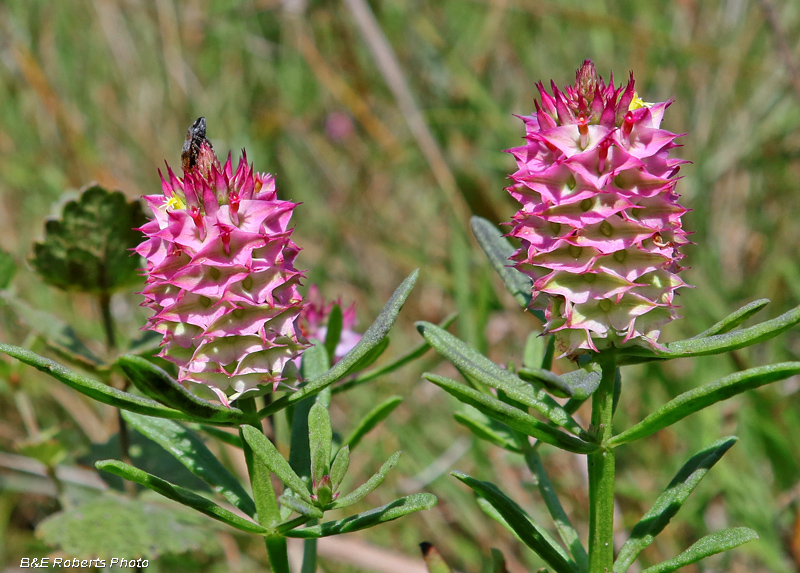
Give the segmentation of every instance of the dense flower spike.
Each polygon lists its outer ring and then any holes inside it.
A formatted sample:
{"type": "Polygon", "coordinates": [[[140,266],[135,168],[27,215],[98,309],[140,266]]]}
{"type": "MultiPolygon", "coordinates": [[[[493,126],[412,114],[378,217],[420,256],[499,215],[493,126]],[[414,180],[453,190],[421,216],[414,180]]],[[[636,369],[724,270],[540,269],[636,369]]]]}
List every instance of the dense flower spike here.
{"type": "Polygon", "coordinates": [[[335,303],[342,309],[342,327],[339,342],[331,359],[332,364],[337,362],[361,340],[362,335],[352,329],[357,324],[355,306],[351,305],[346,308],[342,307],[340,300],[326,304],[324,298],[316,285],[312,284],[309,288],[305,300],[306,304],[300,317],[299,324],[301,332],[309,339],[313,338],[324,342],[327,334],[328,320],[335,303]]]}
{"type": "Polygon", "coordinates": [[[292,266],[299,249],[291,240],[288,226],[295,203],[278,200],[272,176],[254,172],[244,154],[234,172],[230,155],[222,167],[205,135],[205,118],[200,118],[190,129],[183,152],[183,178],[178,178],[167,165],[167,177],[161,176],[163,194],[145,196],[155,218],[140,229],[148,238],[135,250],[147,259],[147,284],[144,304],[155,312],[146,327],[164,334],[160,356],[179,365],[179,380],[209,387],[225,406],[246,392],[275,390],[279,382],[291,376],[295,358],[306,345],[296,323],[304,305],[297,286],[303,275],[292,266]]]}
{"type": "Polygon", "coordinates": [[[664,112],[671,102],[644,103],[635,92],[633,74],[626,85],[614,86],[613,75],[607,84],[599,77],[590,59],[577,71],[575,84],[560,92],[553,82],[551,96],[539,82],[540,101],[533,116],[522,117],[526,127],[526,145],[508,150],[516,159],[519,168],[511,177],[514,184],[506,190],[523,205],[515,216],[509,236],[520,238],[522,246],[512,257],[515,267],[533,279],[533,305],[545,309],[545,332],[555,333],[557,349],[562,355],[574,356],[582,352],[638,340],[657,347],[661,326],[678,317],[672,301],[677,288],[687,285],[676,276],[681,271],[679,247],[688,243],[680,218],[687,210],[677,203],[676,183],[678,170],[685,161],[668,157],[678,135],[659,128],[664,112]]]}

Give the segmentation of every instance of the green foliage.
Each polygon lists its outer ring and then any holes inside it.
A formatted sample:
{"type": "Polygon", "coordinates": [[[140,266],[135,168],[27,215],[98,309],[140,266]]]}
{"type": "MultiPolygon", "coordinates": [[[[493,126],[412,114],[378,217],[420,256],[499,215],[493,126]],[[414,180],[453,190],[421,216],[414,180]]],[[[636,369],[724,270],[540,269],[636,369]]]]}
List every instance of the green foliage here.
{"type": "Polygon", "coordinates": [[[366,331],[359,342],[339,361],[325,372],[311,379],[298,391],[278,399],[258,413],[262,417],[266,417],[286,407],[297,403],[308,397],[316,395],[338,380],[363,368],[369,366],[372,359],[371,352],[383,342],[415,284],[418,277],[418,271],[414,271],[396,290],[372,324],[366,331]]]}
{"type": "Polygon", "coordinates": [[[641,573],[670,573],[712,555],[730,550],[750,541],[758,539],[758,535],[751,529],[744,527],[728,529],[703,537],[675,558],[644,569],[641,573]]]}
{"type": "MultiPolygon", "coordinates": [[[[310,3],[298,14],[269,3],[256,9],[210,0],[199,12],[184,4],[166,1],[157,12],[118,9],[86,2],[50,3],[9,0],[3,7],[9,58],[0,69],[0,173],[4,247],[23,261],[41,220],[64,189],[96,178],[109,188],[123,187],[132,194],[158,192],[157,166],[179,159],[174,139],[198,114],[213,116],[220,127],[218,150],[246,148],[257,168],[275,172],[281,197],[304,203],[293,237],[304,249],[299,259],[322,289],[342,287],[358,299],[360,315],[380,309],[375,295],[416,267],[425,266],[423,295],[411,298],[405,316],[435,322],[452,310],[488,315],[494,335],[477,334],[494,360],[518,362],[528,330],[541,328],[526,313],[502,311],[503,301],[473,297],[464,310],[454,300],[448,236],[457,231],[444,214],[453,212],[405,121],[406,115],[381,75],[385,70],[359,32],[351,12],[337,4],[310,3]],[[331,139],[324,129],[331,114],[344,114],[353,129],[341,139],[331,139]]],[[[764,3],[695,2],[500,3],[440,1],[372,4],[381,32],[396,52],[404,78],[470,210],[493,222],[508,221],[513,210],[503,187],[514,160],[499,151],[517,144],[523,134],[510,114],[532,113],[537,80],[567,84],[581,59],[592,56],[604,76],[636,71],[638,92],[649,102],[676,96],[666,118],[666,128],[683,133],[681,156],[690,159],[678,189],[691,212],[685,216],[696,245],[687,250],[685,281],[699,287],[681,293],[682,319],[664,330],[662,341],[690,337],[749,300],[770,296],[769,319],[800,302],[796,136],[800,110],[779,46],[781,27],[791,49],[798,15],[796,2],[764,3]],[[763,15],[770,4],[778,17],[778,30],[763,15]]],[[[722,569],[788,573],[797,569],[784,543],[795,517],[781,502],[798,480],[797,393],[792,379],[700,412],[624,451],[619,507],[626,523],[634,523],[648,507],[638,507],[653,485],[669,482],[673,468],[662,461],[687,447],[697,449],[736,429],[741,446],[715,469],[714,488],[726,502],[727,519],[757,528],[762,541],[725,557],[722,569]]],[[[388,421],[388,434],[359,444],[360,455],[376,459],[388,448],[405,450],[404,461],[413,468],[433,467],[461,429],[439,410],[454,401],[442,393],[422,394],[412,369],[347,395],[346,415],[367,411],[390,393],[406,397],[402,425],[388,421]]],[[[798,358],[798,333],[793,331],[757,347],[725,356],[625,368],[625,391],[615,416],[620,431],[703,380],[721,379],[739,369],[798,358]]],[[[455,479],[436,479],[430,488],[447,502],[448,512],[430,512],[413,529],[371,530],[369,541],[407,553],[416,549],[418,529],[427,539],[442,531],[436,545],[458,570],[473,570],[497,535],[455,479]]],[[[21,264],[12,285],[32,308],[51,312],[86,334],[87,306],[36,283],[21,264]]],[[[40,377],[5,363],[35,402],[38,418],[58,421],[68,436],[81,433],[40,377]]],[[[685,539],[702,536],[707,498],[684,508],[682,525],[658,535],[663,554],[678,555],[685,539]]],[[[571,514],[582,518],[583,494],[576,489],[574,457],[544,448],[544,462],[558,470],[558,489],[571,514]]],[[[118,295],[120,328],[134,333],[144,321],[135,295],[118,295]]],[[[17,511],[7,530],[6,559],[29,542],[17,511]]],[[[520,463],[519,456],[491,456],[497,475],[514,475],[520,463]]],[[[532,572],[543,565],[532,553],[508,548],[508,557],[532,572]]],[[[485,463],[487,448],[481,443],[457,461],[464,468],[485,463]]],[[[401,318],[391,346],[411,347],[413,328],[401,318]]],[[[3,340],[21,345],[15,321],[4,313],[3,340]]],[[[385,367],[386,362],[333,386],[335,394],[385,367]]],[[[22,431],[9,400],[3,413],[8,427],[22,431]]],[[[553,367],[562,379],[568,378],[574,365],[557,359],[553,367]]],[[[465,274],[476,278],[483,269],[472,259],[465,274]]],[[[39,512],[48,506],[33,497],[39,512]]]]}
{"type": "Polygon", "coordinates": [[[215,491],[225,497],[227,501],[249,516],[254,517],[256,511],[253,501],[237,480],[214,456],[199,437],[178,423],[168,420],[138,415],[130,412],[124,412],[123,417],[132,428],[158,444],[174,457],[190,471],[205,482],[215,491]]]}
{"type": "Polygon", "coordinates": [[[727,437],[711,445],[691,458],[680,470],[654,504],[632,530],[631,535],[620,550],[614,565],[614,573],[624,573],[636,558],[639,553],[652,543],[655,537],[665,528],[706,474],[736,442],[737,437],[727,437]]]}
{"type": "Polygon", "coordinates": [[[362,530],[368,528],[397,519],[414,512],[433,508],[437,503],[437,498],[431,494],[421,493],[400,498],[386,505],[369,510],[344,519],[324,523],[296,530],[292,530],[285,533],[286,537],[309,538],[323,537],[362,530]]]}
{"type": "Polygon", "coordinates": [[[506,403],[498,399],[467,387],[451,379],[432,374],[426,373],[424,377],[461,401],[475,408],[487,416],[505,424],[518,431],[565,450],[577,453],[588,453],[596,450],[598,445],[560,431],[555,426],[542,422],[522,409],[506,403]]]}
{"type": "Polygon", "coordinates": [[[138,272],[141,265],[137,257],[132,257],[130,251],[142,241],[142,235],[136,229],[145,223],[144,214],[138,201],[129,201],[120,191],[110,192],[97,185],[83,189],[78,200],[69,202],[65,205],[60,219],[47,220],[43,242],[34,244],[34,252],[31,263],[46,283],[65,290],[74,290],[91,293],[109,293],[141,281],[138,272]]]}
{"type": "Polygon", "coordinates": [[[453,571],[435,547],[431,543],[423,542],[420,546],[425,563],[429,573],[451,573],[453,571]]]}
{"type": "Polygon", "coordinates": [[[580,570],[573,559],[540,527],[531,521],[530,517],[512,500],[493,484],[475,479],[461,472],[453,472],[452,475],[470,487],[493,507],[523,543],[540,555],[553,570],[559,573],[576,573],[580,570]]]}
{"type": "Polygon", "coordinates": [[[398,396],[393,396],[378,404],[375,408],[368,412],[360,422],[342,442],[342,446],[347,447],[351,449],[356,447],[364,437],[368,433],[389,416],[393,410],[402,403],[402,397],[398,396]]]}
{"type": "Polygon", "coordinates": [[[81,393],[99,402],[119,408],[126,409],[140,414],[180,420],[192,420],[189,416],[177,410],[166,407],[155,401],[121,391],[66,368],[59,364],[23,348],[11,345],[0,343],[0,351],[51,376],[81,393]]]}
{"type": "Polygon", "coordinates": [[[612,447],[646,437],[681,420],[691,414],[716,403],[746,391],[787,378],[800,373],[800,363],[783,363],[754,368],[733,374],[720,380],[701,386],[680,395],[656,410],[639,423],[614,436],[609,443],[612,447]]]}
{"type": "Polygon", "coordinates": [[[16,264],[12,255],[4,250],[0,249],[0,291],[8,288],[16,272],[16,264]]]}
{"type": "Polygon", "coordinates": [[[220,406],[199,398],[187,390],[175,380],[165,371],[146,359],[133,355],[125,355],[118,358],[116,363],[134,385],[146,395],[168,407],[178,410],[195,419],[201,420],[207,423],[234,426],[242,423],[245,419],[243,412],[237,408],[220,406]]]}
{"type": "Polygon", "coordinates": [[[241,517],[204,497],[198,495],[185,488],[174,484],[122,462],[114,460],[106,460],[95,463],[98,469],[108,472],[143,486],[156,492],[167,498],[189,507],[239,530],[252,534],[261,535],[271,533],[268,529],[241,517]]]}
{"type": "Polygon", "coordinates": [[[165,554],[179,554],[194,550],[213,555],[222,551],[213,531],[207,527],[206,520],[193,513],[188,513],[175,506],[144,499],[130,499],[117,495],[108,494],[75,507],[52,514],[39,524],[36,533],[46,544],[57,547],[71,557],[85,558],[89,556],[107,560],[125,555],[127,559],[146,558],[151,561],[165,554]]]}

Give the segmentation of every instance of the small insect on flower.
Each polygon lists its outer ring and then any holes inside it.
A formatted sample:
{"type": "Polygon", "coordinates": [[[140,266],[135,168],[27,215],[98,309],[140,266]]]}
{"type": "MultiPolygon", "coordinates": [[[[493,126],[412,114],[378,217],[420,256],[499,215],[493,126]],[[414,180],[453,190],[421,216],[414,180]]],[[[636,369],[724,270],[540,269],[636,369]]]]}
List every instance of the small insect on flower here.
{"type": "Polygon", "coordinates": [[[186,136],[181,155],[182,167],[185,172],[189,171],[195,167],[202,146],[205,144],[212,149],[211,143],[206,137],[206,121],[205,117],[199,117],[188,130],[186,136]]]}
{"type": "Polygon", "coordinates": [[[230,156],[221,166],[206,135],[206,121],[201,116],[189,129],[182,151],[183,178],[178,178],[168,166],[166,179],[162,174],[162,193],[145,197],[155,217],[140,229],[148,238],[135,250],[147,259],[147,286],[143,292],[145,305],[154,311],[146,327],[164,335],[160,356],[179,365],[179,382],[195,384],[195,389],[209,388],[225,406],[243,394],[267,392],[296,377],[294,360],[307,345],[296,323],[305,303],[297,290],[303,274],[293,266],[299,249],[291,240],[292,229],[288,227],[295,203],[278,200],[273,176],[254,172],[244,153],[235,171],[230,156]]]}

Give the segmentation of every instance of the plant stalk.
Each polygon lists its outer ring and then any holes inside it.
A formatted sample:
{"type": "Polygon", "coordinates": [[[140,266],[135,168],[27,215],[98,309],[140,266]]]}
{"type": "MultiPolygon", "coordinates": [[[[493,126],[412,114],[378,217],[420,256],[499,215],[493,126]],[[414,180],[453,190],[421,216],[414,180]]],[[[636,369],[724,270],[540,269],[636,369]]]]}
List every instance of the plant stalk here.
{"type": "Polygon", "coordinates": [[[602,369],[602,378],[599,386],[592,396],[592,425],[597,433],[601,447],[595,452],[588,455],[589,496],[590,512],[589,521],[589,573],[607,573],[612,571],[614,556],[613,533],[615,460],[615,451],[607,445],[612,435],[614,395],[616,372],[616,358],[613,352],[606,352],[598,361],[602,369]]]}
{"type": "MultiPolygon", "coordinates": [[[[266,465],[257,460],[240,430],[244,453],[256,507],[258,523],[268,529],[275,530],[281,519],[276,493],[273,487],[269,470],[266,465]]],[[[276,534],[265,536],[265,542],[271,568],[274,573],[291,573],[288,560],[288,551],[285,537],[276,534]]],[[[254,398],[239,398],[236,405],[252,419],[256,417],[257,409],[254,398]]],[[[263,427],[259,421],[250,424],[263,432],[263,427]]]]}

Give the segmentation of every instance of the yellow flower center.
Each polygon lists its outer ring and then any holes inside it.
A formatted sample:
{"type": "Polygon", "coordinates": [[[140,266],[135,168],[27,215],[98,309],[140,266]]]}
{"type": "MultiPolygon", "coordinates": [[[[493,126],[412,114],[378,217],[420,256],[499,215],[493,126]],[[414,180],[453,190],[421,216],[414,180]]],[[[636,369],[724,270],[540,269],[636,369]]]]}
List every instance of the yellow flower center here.
{"type": "Polygon", "coordinates": [[[171,196],[164,205],[165,211],[171,211],[175,209],[184,209],[186,206],[185,202],[175,195],[171,196]]]}
{"type": "Polygon", "coordinates": [[[629,106],[629,112],[643,107],[649,107],[653,105],[653,103],[645,102],[640,98],[637,92],[634,92],[633,98],[629,106]]]}

